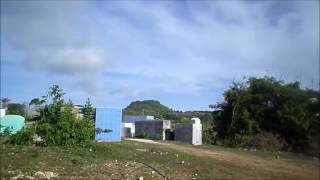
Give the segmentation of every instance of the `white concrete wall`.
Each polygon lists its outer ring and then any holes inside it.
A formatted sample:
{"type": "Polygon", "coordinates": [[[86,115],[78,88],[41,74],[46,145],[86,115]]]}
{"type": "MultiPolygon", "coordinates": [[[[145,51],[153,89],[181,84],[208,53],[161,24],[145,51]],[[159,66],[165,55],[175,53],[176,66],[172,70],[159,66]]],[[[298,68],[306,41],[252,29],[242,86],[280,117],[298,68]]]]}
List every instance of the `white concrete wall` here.
{"type": "Polygon", "coordinates": [[[193,124],[192,140],[192,144],[195,145],[201,145],[202,143],[202,124],[193,124]]]}
{"type": "Polygon", "coordinates": [[[135,133],[135,124],[133,123],[122,123],[122,137],[125,137],[126,129],[126,128],[130,128],[131,130],[131,137],[134,137],[135,133]]]}
{"type": "Polygon", "coordinates": [[[0,109],[0,117],[4,117],[6,114],[6,109],[0,109]]]}

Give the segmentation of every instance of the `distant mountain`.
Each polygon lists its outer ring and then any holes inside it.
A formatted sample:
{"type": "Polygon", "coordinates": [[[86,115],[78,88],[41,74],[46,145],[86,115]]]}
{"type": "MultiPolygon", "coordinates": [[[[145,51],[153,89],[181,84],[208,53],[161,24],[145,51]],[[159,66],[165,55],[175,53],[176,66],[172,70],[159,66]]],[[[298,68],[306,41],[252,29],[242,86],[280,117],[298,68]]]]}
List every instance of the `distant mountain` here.
{"type": "Polygon", "coordinates": [[[124,110],[124,114],[127,115],[152,115],[158,118],[163,117],[171,111],[169,108],[163,105],[158,101],[154,100],[146,100],[142,101],[135,101],[130,103],[124,110]]]}
{"type": "Polygon", "coordinates": [[[143,101],[135,101],[130,103],[124,110],[124,114],[127,115],[152,115],[156,117],[157,118],[162,118],[166,119],[171,120],[174,122],[183,122],[188,121],[193,117],[198,117],[204,122],[212,121],[212,118],[211,111],[188,111],[184,112],[180,111],[175,111],[166,106],[162,105],[159,101],[155,100],[145,100],[143,101]]]}

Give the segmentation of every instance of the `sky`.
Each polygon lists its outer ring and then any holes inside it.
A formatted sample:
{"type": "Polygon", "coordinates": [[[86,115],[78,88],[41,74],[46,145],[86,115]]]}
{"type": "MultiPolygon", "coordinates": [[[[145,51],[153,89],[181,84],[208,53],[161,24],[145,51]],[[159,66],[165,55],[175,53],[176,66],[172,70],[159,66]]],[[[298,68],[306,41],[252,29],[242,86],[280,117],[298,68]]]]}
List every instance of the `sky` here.
{"type": "Polygon", "coordinates": [[[242,81],[244,76],[273,76],[286,82],[300,81],[303,88],[318,89],[319,82],[319,1],[149,1],[16,1],[1,1],[1,97],[7,97],[13,102],[28,102],[33,98],[43,96],[51,85],[57,84],[66,92],[65,99],[70,99],[76,104],[83,104],[88,97],[97,106],[126,107],[131,101],[154,99],[171,108],[178,110],[209,110],[208,105],[223,101],[223,92],[235,81],[242,81]]]}

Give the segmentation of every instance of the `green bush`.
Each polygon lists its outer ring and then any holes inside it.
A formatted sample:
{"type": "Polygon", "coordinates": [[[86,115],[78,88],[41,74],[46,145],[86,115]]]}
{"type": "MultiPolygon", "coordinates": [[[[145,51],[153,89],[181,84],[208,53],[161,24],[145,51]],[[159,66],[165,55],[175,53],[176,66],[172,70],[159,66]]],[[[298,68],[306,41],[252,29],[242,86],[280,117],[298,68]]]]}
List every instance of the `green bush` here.
{"type": "Polygon", "coordinates": [[[283,148],[283,144],[281,142],[279,137],[269,132],[263,132],[258,134],[257,134],[248,138],[246,142],[245,140],[241,146],[241,147],[248,148],[252,148],[264,150],[271,151],[277,151],[282,149],[283,148]]]}
{"type": "Polygon", "coordinates": [[[45,122],[40,122],[36,129],[36,133],[44,139],[44,145],[60,145],[73,146],[79,144],[85,143],[93,139],[93,128],[92,121],[84,119],[77,119],[74,113],[71,105],[67,105],[62,107],[60,113],[59,111],[60,116],[56,119],[55,123],[45,122]]]}
{"type": "Polygon", "coordinates": [[[0,132],[0,136],[3,138],[10,136],[11,132],[10,128],[8,127],[7,126],[1,134],[0,132]]]}
{"type": "Polygon", "coordinates": [[[9,141],[10,143],[20,145],[28,145],[32,144],[32,138],[35,133],[35,129],[32,127],[28,128],[26,128],[22,130],[17,132],[17,133],[10,136],[9,141]]]}

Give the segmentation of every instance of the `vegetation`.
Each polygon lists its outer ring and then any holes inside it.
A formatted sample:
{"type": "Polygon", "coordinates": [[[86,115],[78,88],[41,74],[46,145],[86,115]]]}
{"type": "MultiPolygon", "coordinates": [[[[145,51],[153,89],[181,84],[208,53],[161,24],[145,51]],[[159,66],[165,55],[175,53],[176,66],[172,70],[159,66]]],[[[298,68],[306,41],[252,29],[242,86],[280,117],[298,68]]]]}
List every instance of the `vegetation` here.
{"type": "Polygon", "coordinates": [[[127,115],[152,115],[156,117],[157,118],[163,118],[170,110],[169,108],[159,103],[161,102],[154,100],[147,100],[145,101],[135,101],[130,103],[129,106],[124,109],[124,114],[127,115]]]}
{"type": "Polygon", "coordinates": [[[210,107],[215,108],[213,113],[214,121],[213,132],[217,132],[216,136],[212,135],[214,143],[235,147],[240,146],[245,146],[249,145],[256,146],[258,141],[265,140],[263,147],[269,149],[265,144],[270,144],[271,149],[277,147],[280,149],[291,150],[309,153],[315,155],[319,152],[319,146],[318,141],[320,137],[319,132],[319,103],[320,93],[310,89],[305,90],[301,89],[298,82],[286,84],[273,78],[268,77],[260,78],[251,77],[245,83],[233,83],[230,89],[226,90],[224,94],[224,101],[210,107]],[[280,148],[278,144],[281,144],[280,148]]]}
{"type": "Polygon", "coordinates": [[[38,98],[33,99],[30,103],[30,105],[36,105],[38,106],[46,102],[46,106],[39,107],[40,117],[37,118],[39,122],[36,122],[35,126],[26,127],[21,131],[15,134],[10,136],[9,141],[14,144],[28,144],[35,143],[34,137],[39,137],[37,141],[41,141],[40,145],[64,145],[68,146],[81,145],[87,143],[93,139],[94,132],[93,121],[93,109],[91,104],[89,100],[87,100],[84,110],[84,119],[78,119],[74,113],[73,104],[70,102],[66,103],[63,98],[64,93],[58,85],[53,85],[55,86],[50,87],[47,96],[42,96],[41,100],[38,98]]]}
{"type": "Polygon", "coordinates": [[[258,151],[254,152],[209,145],[196,147],[182,143],[178,143],[166,145],[150,144],[126,141],[119,143],[91,143],[84,147],[64,147],[51,146],[45,147],[23,146],[13,146],[8,144],[1,146],[2,161],[1,168],[1,178],[8,179],[20,176],[20,179],[42,179],[37,176],[42,173],[54,175],[56,177],[50,179],[136,179],[142,175],[145,179],[164,179],[147,165],[151,166],[164,175],[173,179],[256,179],[260,180],[265,179],[277,179],[281,180],[290,179],[319,179],[318,161],[302,156],[293,155],[290,153],[282,153],[280,159],[276,159],[273,153],[269,152],[262,152],[258,151]]]}
{"type": "Polygon", "coordinates": [[[83,118],[89,121],[94,122],[94,109],[91,102],[89,98],[88,98],[82,110],[83,116],[83,118]]]}
{"type": "Polygon", "coordinates": [[[9,115],[20,115],[24,117],[26,117],[26,108],[24,104],[14,103],[9,103],[8,105],[7,103],[7,107],[6,114],[9,115]]]}
{"type": "Polygon", "coordinates": [[[0,101],[1,108],[7,108],[8,103],[9,105],[10,99],[8,98],[1,98],[0,101]]]}

